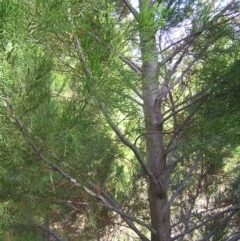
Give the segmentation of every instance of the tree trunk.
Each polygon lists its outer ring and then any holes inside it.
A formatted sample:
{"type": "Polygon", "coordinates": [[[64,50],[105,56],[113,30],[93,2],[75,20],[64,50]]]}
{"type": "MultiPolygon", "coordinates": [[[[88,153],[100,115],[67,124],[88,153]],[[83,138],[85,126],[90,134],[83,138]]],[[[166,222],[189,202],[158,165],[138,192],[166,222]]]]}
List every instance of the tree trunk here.
{"type": "Polygon", "coordinates": [[[144,98],[144,108],[146,131],[146,154],[149,168],[152,173],[157,181],[157,184],[150,181],[149,188],[148,192],[149,198],[151,221],[152,225],[157,231],[157,235],[152,234],[152,241],[170,241],[170,214],[168,206],[168,197],[167,193],[168,179],[166,164],[166,156],[165,158],[162,128],[160,125],[162,119],[160,107],[157,99],[159,94],[159,85],[157,79],[158,66],[157,62],[150,62],[144,62],[142,67],[143,73],[142,77],[144,82],[143,86],[144,98]]]}
{"type": "MultiPolygon", "coordinates": [[[[158,54],[156,46],[155,32],[145,26],[143,26],[144,31],[140,31],[142,66],[142,88],[143,94],[146,136],[146,154],[148,165],[148,167],[153,174],[156,180],[155,182],[150,180],[148,191],[149,203],[150,207],[151,223],[157,232],[157,234],[152,233],[151,238],[152,241],[170,241],[170,213],[168,205],[168,198],[167,191],[169,178],[167,173],[166,160],[166,156],[164,152],[163,130],[161,124],[162,118],[160,102],[161,102],[160,95],[160,86],[158,77],[159,73],[158,54]]],[[[149,22],[151,19],[148,18],[149,22]]],[[[152,20],[154,23],[154,18],[152,20]]]]}

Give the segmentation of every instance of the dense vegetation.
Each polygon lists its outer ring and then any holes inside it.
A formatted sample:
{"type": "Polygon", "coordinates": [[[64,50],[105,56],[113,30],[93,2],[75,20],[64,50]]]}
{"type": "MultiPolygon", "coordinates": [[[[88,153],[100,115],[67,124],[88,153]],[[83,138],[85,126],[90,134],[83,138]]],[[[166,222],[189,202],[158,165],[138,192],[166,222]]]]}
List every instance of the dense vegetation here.
{"type": "Polygon", "coordinates": [[[240,19],[240,4],[239,0],[225,1],[168,0],[164,1],[144,0],[135,1],[123,0],[78,1],[72,0],[1,0],[0,5],[0,98],[0,240],[140,240],[144,241],[197,240],[233,241],[240,239],[240,172],[239,168],[240,102],[240,41],[239,37],[240,19]]]}

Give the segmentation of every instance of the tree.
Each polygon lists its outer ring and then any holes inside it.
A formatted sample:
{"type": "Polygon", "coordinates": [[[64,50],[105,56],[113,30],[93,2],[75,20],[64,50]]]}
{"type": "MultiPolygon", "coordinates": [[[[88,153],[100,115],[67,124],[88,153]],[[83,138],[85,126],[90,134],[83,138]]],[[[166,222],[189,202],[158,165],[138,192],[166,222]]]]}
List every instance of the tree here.
{"type": "MultiPolygon", "coordinates": [[[[237,35],[239,26],[238,19],[239,2],[235,0],[214,7],[210,1],[159,1],[141,0],[135,9],[131,1],[100,1],[97,8],[95,2],[55,1],[41,1],[2,3],[1,13],[4,17],[1,34],[2,41],[1,56],[3,60],[1,75],[2,105],[1,109],[2,121],[1,141],[3,162],[1,166],[4,176],[1,191],[4,196],[3,206],[10,200],[23,204],[26,197],[32,200],[31,211],[27,212],[28,207],[18,207],[26,214],[28,222],[61,240],[50,227],[55,223],[52,214],[56,212],[63,214],[58,220],[64,220],[72,212],[62,204],[72,203],[81,211],[94,214],[88,225],[99,231],[102,220],[97,215],[105,215],[104,219],[116,218],[108,210],[119,215],[132,231],[142,240],[159,241],[193,239],[207,240],[215,236],[221,227],[222,237],[236,231],[232,221],[240,207],[232,201],[223,207],[221,196],[226,189],[220,191],[218,178],[224,167],[224,158],[229,156],[229,151],[236,147],[236,133],[239,129],[238,121],[239,109],[235,104],[237,97],[234,88],[239,85],[238,80],[239,39],[237,35]],[[200,210],[200,201],[207,201],[206,205],[200,210]],[[92,200],[99,200],[105,209],[99,208],[98,202],[92,200]],[[43,200],[43,206],[38,206],[38,200],[43,200]],[[225,114],[220,111],[223,105],[226,110],[225,114]]],[[[99,234],[86,228],[87,239],[99,238],[99,234]]],[[[11,210],[21,223],[19,211],[11,210]]]]}

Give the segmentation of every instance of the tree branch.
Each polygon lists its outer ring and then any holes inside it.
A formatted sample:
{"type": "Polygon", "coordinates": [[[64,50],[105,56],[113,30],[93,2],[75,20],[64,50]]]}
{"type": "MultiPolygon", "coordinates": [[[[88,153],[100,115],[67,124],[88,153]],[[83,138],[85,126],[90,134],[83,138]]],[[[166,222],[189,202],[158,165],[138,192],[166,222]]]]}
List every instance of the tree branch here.
{"type": "Polygon", "coordinates": [[[114,131],[115,133],[119,138],[126,146],[130,148],[135,155],[138,161],[142,167],[143,169],[149,177],[152,182],[158,185],[158,183],[153,174],[149,169],[146,164],[145,161],[139,151],[136,146],[127,139],[122,133],[113,121],[110,116],[104,104],[104,103],[101,102],[100,105],[102,111],[108,123],[114,131]]]}
{"type": "Polygon", "coordinates": [[[227,240],[225,241],[236,241],[240,240],[240,232],[236,232],[232,234],[227,238],[227,240]]]}
{"type": "Polygon", "coordinates": [[[192,60],[182,72],[182,74],[172,83],[174,84],[172,84],[162,93],[161,94],[159,97],[162,98],[160,97],[164,96],[179,83],[180,83],[185,76],[186,74],[198,60],[199,58],[202,54],[202,53],[206,51],[206,50],[209,46],[210,45],[206,45],[199,54],[199,57],[194,59],[195,60],[192,60]]]}
{"type": "Polygon", "coordinates": [[[128,7],[129,10],[133,15],[136,21],[137,20],[138,22],[139,18],[139,14],[136,10],[132,5],[129,0],[122,0],[124,4],[128,7]]]}
{"type": "Polygon", "coordinates": [[[137,73],[142,74],[142,69],[128,58],[124,57],[125,56],[120,56],[120,59],[130,67],[133,71],[137,73]]]}
{"type": "MultiPolygon", "coordinates": [[[[141,225],[145,227],[150,230],[153,234],[156,234],[156,230],[150,225],[149,225],[142,221],[138,219],[137,219],[130,215],[125,213],[120,206],[116,201],[115,199],[110,196],[107,192],[103,191],[101,191],[101,193],[113,206],[121,211],[121,213],[119,213],[121,216],[127,219],[131,219],[129,220],[136,222],[141,225]],[[122,214],[124,215],[121,215],[122,214]]],[[[88,180],[89,185],[93,187],[95,189],[96,189],[96,185],[89,181],[88,180]]]]}
{"type": "Polygon", "coordinates": [[[35,196],[23,193],[15,192],[16,193],[11,192],[11,193],[6,192],[2,192],[2,190],[0,190],[1,193],[5,195],[18,196],[26,197],[26,198],[30,199],[34,199],[44,201],[50,201],[52,203],[60,203],[68,205],[68,206],[73,205],[84,205],[86,206],[91,204],[86,202],[73,201],[69,200],[53,199],[49,199],[49,197],[43,197],[35,196]]]}
{"type": "MultiPolygon", "coordinates": [[[[116,200],[112,198],[108,195],[105,192],[101,191],[104,195],[95,192],[91,190],[82,184],[80,183],[74,178],[64,171],[57,165],[48,160],[42,152],[42,149],[39,149],[33,141],[29,140],[27,140],[29,145],[32,149],[35,154],[54,170],[60,174],[72,183],[72,184],[81,188],[91,196],[94,197],[102,202],[104,206],[113,211],[119,214],[120,216],[125,218],[125,221],[129,219],[149,229],[152,233],[156,233],[155,228],[154,230],[151,226],[144,222],[124,212],[120,206],[116,201],[116,200]]],[[[20,119],[13,108],[11,104],[10,99],[7,93],[3,89],[4,96],[5,96],[7,101],[7,105],[6,108],[10,111],[11,115],[11,116],[15,121],[19,130],[20,130],[24,137],[27,138],[25,132],[26,134],[26,130],[20,119]]],[[[129,224],[131,224],[130,228],[134,228],[133,230],[136,232],[143,241],[147,241],[148,239],[144,239],[144,235],[132,224],[128,221],[129,224]]],[[[88,180],[88,184],[93,187],[97,186],[89,181],[88,180]]],[[[60,159],[54,153],[54,157],[59,161],[60,159]]]]}
{"type": "Polygon", "coordinates": [[[174,64],[173,68],[171,69],[170,76],[171,76],[176,72],[177,68],[181,62],[183,58],[184,58],[190,47],[190,43],[188,46],[187,44],[184,48],[182,52],[178,58],[178,59],[174,64]]]}
{"type": "MultiPolygon", "coordinates": [[[[56,171],[64,177],[70,181],[76,186],[83,188],[88,194],[100,200],[101,200],[105,207],[117,213],[122,217],[124,217],[128,219],[130,219],[148,228],[152,232],[154,232],[154,229],[150,226],[144,222],[141,221],[128,214],[123,211],[122,210],[120,206],[116,201],[115,199],[111,198],[110,199],[108,194],[108,197],[105,192],[101,191],[101,194],[96,193],[92,191],[88,188],[80,183],[75,179],[65,172],[59,167],[55,164],[51,163],[50,164],[48,160],[49,165],[56,171]],[[103,193],[104,195],[104,196],[102,195],[103,193]],[[106,198],[107,196],[107,200],[106,198]]],[[[96,189],[96,185],[89,181],[87,183],[96,189]]]]}
{"type": "MultiPolygon", "coordinates": [[[[198,33],[195,33],[181,40],[177,41],[178,42],[183,42],[181,41],[186,40],[185,42],[176,47],[176,49],[172,51],[172,53],[170,54],[159,63],[159,66],[162,66],[173,59],[176,55],[182,51],[186,46],[190,46],[194,41],[197,37],[201,35],[201,32],[196,32],[198,33]]],[[[171,47],[168,47],[162,51],[160,52],[162,52],[167,49],[171,47]]]]}
{"type": "MultiPolygon", "coordinates": [[[[189,97],[185,97],[187,98],[181,102],[177,104],[176,104],[170,108],[168,109],[164,112],[163,113],[162,115],[164,116],[168,113],[173,111],[174,110],[178,112],[180,111],[176,110],[179,106],[183,105],[188,102],[195,98],[197,98],[197,101],[201,99],[203,97],[202,94],[201,96],[202,92],[199,92],[189,97]],[[200,97],[197,96],[199,96],[200,94],[200,97]]],[[[195,103],[195,102],[196,101],[192,102],[195,103]]],[[[184,106],[183,108],[185,108],[184,106]]]]}
{"type": "Polygon", "coordinates": [[[197,158],[194,164],[188,172],[184,179],[180,185],[177,189],[173,194],[169,201],[168,205],[171,206],[177,196],[181,191],[184,187],[189,179],[196,168],[199,162],[199,158],[197,158]]]}
{"type": "MultiPolygon", "coordinates": [[[[228,206],[228,210],[231,211],[237,208],[239,208],[240,210],[240,207],[238,206],[233,207],[232,205],[228,205],[227,207],[226,206],[222,207],[224,206],[219,207],[215,207],[208,209],[206,209],[202,211],[192,213],[192,216],[190,218],[194,218],[198,217],[202,215],[206,215],[205,216],[211,213],[211,212],[217,215],[216,212],[221,212],[227,210],[227,209],[228,206]]],[[[171,225],[171,228],[173,228],[177,226],[186,220],[189,219],[189,217],[187,218],[185,218],[171,225]]],[[[197,190],[195,196],[197,198],[199,194],[199,193],[197,190]]],[[[198,190],[198,188],[195,189],[198,190]]]]}
{"type": "Polygon", "coordinates": [[[182,233],[175,236],[171,238],[171,241],[179,239],[179,238],[184,236],[189,233],[193,232],[195,230],[200,228],[205,225],[209,222],[215,219],[219,218],[226,213],[233,211],[237,211],[236,212],[240,210],[240,207],[236,206],[238,207],[231,207],[222,211],[222,212],[216,214],[207,219],[199,224],[196,225],[183,232],[182,233]]]}
{"type": "MultiPolygon", "coordinates": [[[[141,103],[141,102],[137,100],[136,96],[132,96],[134,97],[130,96],[133,94],[131,92],[129,95],[121,93],[120,93],[116,91],[115,93],[119,94],[125,98],[129,99],[130,100],[140,106],[143,107],[143,103],[141,103]]],[[[139,97],[141,98],[141,96],[139,96],[139,92],[134,88],[131,87],[132,91],[139,97]]]]}
{"type": "Polygon", "coordinates": [[[238,210],[234,210],[220,223],[211,231],[202,239],[198,241],[205,241],[210,240],[210,238],[216,233],[220,231],[218,230],[224,228],[234,215],[237,211],[238,213],[238,210]]]}
{"type": "MultiPolygon", "coordinates": [[[[182,107],[178,109],[171,113],[161,121],[160,125],[162,125],[164,123],[174,115],[184,110],[186,110],[186,108],[191,106],[195,104],[201,100],[204,96],[200,96],[199,98],[194,101],[190,102],[189,104],[185,105],[182,107]]],[[[186,101],[184,101],[178,105],[175,106],[179,106],[190,100],[192,98],[190,98],[186,101]]],[[[164,114],[170,111],[173,108],[171,108],[164,113],[164,114]]],[[[193,112],[194,114],[197,110],[197,107],[194,112],[193,112]]]]}
{"type": "MultiPolygon", "coordinates": [[[[179,43],[183,42],[183,41],[185,42],[176,47],[176,49],[171,52],[167,57],[162,60],[159,64],[161,66],[165,64],[170,61],[188,45],[189,48],[190,46],[204,31],[209,29],[213,23],[223,15],[236,1],[237,0],[232,0],[229,4],[218,13],[205,25],[196,32],[189,35],[171,44],[162,50],[161,53],[165,52],[165,51],[179,43]]],[[[178,59],[177,63],[178,62],[179,62],[177,65],[180,63],[178,59]]]]}
{"type": "Polygon", "coordinates": [[[52,229],[45,226],[37,222],[33,219],[31,219],[34,224],[39,228],[47,232],[52,236],[58,241],[66,241],[63,239],[55,233],[52,229]]]}

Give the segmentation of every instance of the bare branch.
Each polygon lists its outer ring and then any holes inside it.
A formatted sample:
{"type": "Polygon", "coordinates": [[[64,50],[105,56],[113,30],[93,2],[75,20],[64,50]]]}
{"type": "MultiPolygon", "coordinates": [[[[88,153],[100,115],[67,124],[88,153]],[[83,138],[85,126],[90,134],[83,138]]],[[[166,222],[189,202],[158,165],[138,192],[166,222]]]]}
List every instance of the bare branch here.
{"type": "Polygon", "coordinates": [[[236,241],[240,240],[240,232],[236,232],[232,234],[227,238],[227,240],[225,241],[236,241]]]}
{"type": "MultiPolygon", "coordinates": [[[[218,19],[223,16],[224,13],[231,8],[231,7],[236,1],[237,0],[232,0],[229,4],[213,17],[206,25],[202,26],[202,28],[198,30],[198,32],[193,33],[171,44],[162,50],[161,53],[178,44],[179,43],[183,42],[183,43],[176,47],[176,49],[171,52],[167,57],[162,60],[159,64],[161,66],[165,64],[170,61],[187,46],[188,46],[188,49],[192,43],[200,36],[201,36],[204,31],[209,29],[210,26],[218,19]]],[[[180,63],[179,58],[177,62],[177,66],[180,63]]],[[[180,57],[183,58],[185,53],[185,51],[184,51],[182,56],[180,57]]]]}
{"type": "Polygon", "coordinates": [[[142,241],[150,241],[146,236],[137,229],[133,222],[134,221],[125,217],[123,217],[124,220],[133,231],[135,231],[135,232],[139,237],[142,241]]]}
{"type": "Polygon", "coordinates": [[[86,58],[83,53],[82,50],[81,46],[80,41],[76,35],[74,37],[76,49],[78,50],[79,55],[79,59],[84,68],[85,71],[87,76],[90,77],[92,76],[91,73],[90,69],[87,66],[86,62],[86,58]]]}
{"type": "Polygon", "coordinates": [[[222,212],[216,214],[210,217],[204,221],[194,226],[183,232],[182,233],[175,236],[171,238],[171,241],[179,239],[181,237],[182,237],[187,234],[193,232],[193,231],[202,227],[211,221],[215,219],[219,218],[223,215],[229,212],[233,212],[237,211],[236,212],[240,210],[240,207],[236,206],[237,207],[232,206],[234,207],[231,207],[222,211],[222,212]]]}
{"type": "Polygon", "coordinates": [[[199,241],[206,241],[210,239],[215,233],[219,232],[219,229],[221,229],[225,227],[229,222],[236,212],[238,212],[238,210],[234,210],[221,222],[211,231],[202,239],[199,241]]]}
{"type": "MultiPolygon", "coordinates": [[[[195,58],[187,64],[186,68],[180,72],[182,72],[182,74],[177,78],[176,78],[174,82],[169,86],[163,89],[163,91],[161,91],[158,97],[158,99],[160,99],[168,94],[169,92],[170,91],[178,84],[182,81],[186,74],[199,59],[202,54],[206,51],[209,46],[209,43],[207,43],[199,53],[197,58],[195,58]]],[[[171,74],[173,74],[172,72],[171,74]]]]}
{"type": "Polygon", "coordinates": [[[169,201],[169,204],[167,205],[171,206],[177,196],[181,191],[184,187],[189,179],[196,168],[199,162],[199,158],[197,158],[194,164],[188,172],[184,179],[180,185],[177,189],[173,194],[169,201]]]}
{"type": "MultiPolygon", "coordinates": [[[[147,228],[152,232],[156,232],[151,226],[140,220],[135,218],[132,216],[128,214],[123,211],[122,210],[120,206],[116,201],[116,200],[111,197],[103,191],[101,191],[101,194],[95,193],[85,186],[81,184],[75,179],[65,172],[59,167],[55,164],[51,163],[49,163],[50,166],[60,174],[64,177],[70,181],[76,186],[78,186],[82,188],[90,195],[100,200],[101,200],[104,205],[104,206],[117,213],[122,217],[124,217],[138,223],[139,224],[147,228]]],[[[96,185],[89,181],[87,183],[96,189],[96,185]]]]}
{"type": "Polygon", "coordinates": [[[54,231],[50,228],[43,225],[37,222],[33,219],[31,219],[34,224],[39,228],[47,232],[52,236],[58,241],[64,241],[64,239],[63,239],[54,232],[56,231],[54,231]]]}
{"type": "Polygon", "coordinates": [[[131,88],[134,92],[139,98],[143,99],[143,96],[142,95],[136,88],[132,87],[131,88]]]}
{"type": "MultiPolygon", "coordinates": [[[[189,229],[189,224],[191,220],[191,215],[193,211],[196,201],[199,196],[200,191],[200,187],[199,185],[201,181],[202,180],[198,180],[197,187],[195,193],[195,194],[192,198],[192,199],[189,210],[188,209],[188,214],[186,220],[183,221],[183,222],[185,226],[185,231],[189,229]]],[[[182,237],[182,241],[183,239],[185,237],[182,237]]]]}
{"type": "MultiPolygon", "coordinates": [[[[161,94],[164,96],[165,95],[179,83],[180,83],[185,76],[186,74],[198,60],[198,58],[194,58],[196,59],[192,60],[182,72],[182,73],[174,82],[174,83],[169,86],[165,91],[165,93],[161,94]]],[[[207,45],[199,54],[199,57],[209,46],[207,45]]]]}
{"type": "MultiPolygon", "coordinates": [[[[201,100],[204,96],[200,96],[199,98],[194,101],[190,102],[190,103],[185,105],[182,107],[171,113],[166,117],[162,120],[160,124],[163,124],[164,123],[174,115],[184,110],[186,110],[187,107],[192,106],[201,100]]],[[[186,101],[183,102],[178,105],[181,105],[185,103],[186,101]]],[[[195,113],[197,110],[197,108],[195,108],[195,111],[193,113],[195,113]]],[[[165,112],[165,113],[169,112],[169,110],[165,112]]],[[[186,100],[189,101],[189,100],[190,99],[186,100]]],[[[171,107],[170,109],[172,109],[171,107]]],[[[194,114],[191,115],[192,116],[194,114]]]]}
{"type": "MultiPolygon", "coordinates": [[[[124,97],[130,100],[140,106],[143,107],[143,103],[142,103],[139,101],[138,100],[136,97],[136,96],[132,95],[132,93],[129,94],[129,95],[121,93],[120,93],[116,91],[115,93],[119,94],[124,97]]],[[[139,96],[140,94],[136,89],[131,87],[132,90],[136,95],[141,98],[141,96],[139,96]]]]}
{"type": "Polygon", "coordinates": [[[133,71],[137,73],[142,74],[142,69],[128,58],[124,57],[125,56],[120,56],[120,59],[130,67],[133,71]]]}
{"type": "Polygon", "coordinates": [[[48,198],[50,197],[43,197],[35,196],[23,193],[18,192],[12,193],[14,192],[9,193],[7,192],[3,192],[0,190],[1,193],[5,195],[18,196],[26,197],[26,198],[30,199],[34,199],[44,201],[50,201],[52,203],[60,203],[65,204],[69,206],[70,205],[86,205],[84,206],[90,205],[90,203],[84,202],[74,201],[68,200],[54,199],[56,198],[50,199],[48,198]]]}
{"type": "Polygon", "coordinates": [[[218,13],[210,20],[210,23],[212,23],[218,19],[219,17],[223,16],[225,12],[231,8],[234,4],[238,2],[237,0],[233,0],[230,2],[218,13]]]}
{"type": "Polygon", "coordinates": [[[162,53],[166,51],[172,47],[186,40],[187,43],[187,40],[193,38],[191,37],[195,36],[196,33],[192,33],[192,34],[185,37],[181,39],[180,39],[173,43],[168,46],[159,52],[162,53]]]}
{"type": "MultiPolygon", "coordinates": [[[[110,196],[107,192],[103,191],[101,191],[101,195],[108,200],[108,202],[112,204],[117,210],[118,208],[120,212],[119,213],[123,218],[130,219],[132,221],[136,222],[141,225],[149,229],[152,233],[156,234],[156,230],[151,226],[140,220],[135,218],[130,215],[125,213],[120,206],[113,197],[110,196]]],[[[88,184],[94,188],[95,189],[96,189],[96,185],[89,181],[88,180],[88,184]]]]}
{"type": "Polygon", "coordinates": [[[137,11],[130,2],[129,0],[122,0],[124,3],[128,8],[133,15],[136,20],[138,21],[139,17],[139,13],[137,11]]]}
{"type": "MultiPolygon", "coordinates": [[[[170,108],[168,109],[164,112],[163,113],[162,115],[165,116],[168,112],[172,112],[173,110],[178,108],[179,106],[183,105],[188,102],[195,98],[197,98],[197,100],[201,99],[203,96],[201,92],[197,92],[197,93],[189,97],[185,97],[187,98],[185,99],[181,102],[177,104],[176,104],[170,108]]],[[[178,110],[177,112],[179,112],[178,110]]]]}
{"type": "Polygon", "coordinates": [[[190,44],[188,45],[184,48],[182,52],[178,58],[178,59],[175,63],[172,69],[171,70],[170,76],[171,76],[176,72],[177,68],[186,54],[189,49],[190,45],[190,44]]]}
{"type": "MultiPolygon", "coordinates": [[[[177,45],[175,50],[174,50],[165,58],[159,63],[159,66],[162,66],[173,59],[173,58],[183,50],[184,50],[187,45],[188,47],[186,48],[189,48],[192,43],[200,36],[202,32],[200,31],[199,31],[184,38],[178,41],[177,40],[177,44],[179,42],[186,41],[184,42],[178,46],[177,45]]],[[[170,47],[168,47],[161,51],[162,52],[168,49],[170,47]]],[[[170,45],[173,46],[173,44],[170,45]]]]}
{"type": "MultiPolygon", "coordinates": [[[[216,211],[219,215],[219,212],[226,211],[226,210],[231,211],[237,209],[235,208],[240,208],[239,206],[235,206],[229,205],[227,206],[220,206],[207,209],[206,209],[202,211],[191,213],[192,215],[190,218],[194,218],[205,215],[206,216],[208,214],[213,213],[217,215],[216,211]]],[[[189,217],[187,218],[185,218],[171,225],[171,228],[173,228],[177,226],[186,220],[189,219],[189,217]]],[[[199,194],[199,193],[197,190],[195,196],[197,198],[199,194]]],[[[199,188],[195,189],[198,190],[198,189],[199,188]]]]}
{"type": "MultiPolygon", "coordinates": [[[[76,181],[76,179],[71,178],[68,174],[61,170],[57,165],[53,164],[52,163],[53,168],[59,173],[72,182],[74,185],[82,187],[86,192],[92,196],[97,198],[97,199],[101,200],[104,205],[104,206],[117,213],[126,221],[126,219],[128,221],[127,224],[131,223],[128,220],[131,220],[149,229],[152,233],[156,233],[156,232],[151,226],[140,220],[128,214],[123,211],[122,210],[120,206],[116,201],[116,200],[111,197],[105,193],[106,192],[101,191],[102,194],[104,194],[105,197],[103,197],[103,195],[92,192],[91,190],[81,184],[76,181]]],[[[149,239],[142,239],[144,236],[136,227],[131,224],[129,227],[133,229],[139,236],[142,240],[146,240],[147,241],[149,239]]],[[[92,185],[93,186],[97,186],[95,185],[89,181],[88,183],[92,185]]]]}
{"type": "Polygon", "coordinates": [[[142,167],[143,169],[149,177],[152,182],[157,184],[158,186],[158,183],[153,174],[149,169],[146,164],[146,163],[136,146],[132,143],[124,136],[120,130],[113,121],[108,112],[104,104],[105,103],[100,103],[100,106],[105,117],[108,123],[114,131],[116,134],[125,145],[130,148],[135,155],[138,161],[142,167]]]}

